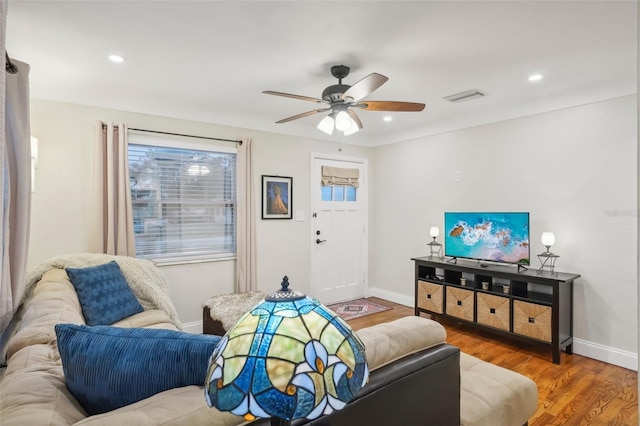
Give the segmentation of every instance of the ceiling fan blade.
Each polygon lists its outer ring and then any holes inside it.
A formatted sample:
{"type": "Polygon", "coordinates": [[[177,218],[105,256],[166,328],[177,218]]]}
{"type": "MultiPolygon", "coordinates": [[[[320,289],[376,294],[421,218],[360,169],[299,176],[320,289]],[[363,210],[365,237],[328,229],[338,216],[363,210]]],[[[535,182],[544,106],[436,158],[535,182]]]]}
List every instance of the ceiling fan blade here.
{"type": "Polygon", "coordinates": [[[284,123],[298,119],[302,118],[319,113],[331,110],[331,108],[322,108],[324,109],[319,109],[305,112],[297,115],[282,119],[276,122],[277,124],[284,123]]]}
{"type": "Polygon", "coordinates": [[[296,99],[314,102],[321,103],[323,103],[327,101],[325,101],[321,99],[310,97],[299,95],[285,93],[281,92],[271,91],[263,91],[262,93],[266,94],[286,97],[296,99]]]}
{"type": "Polygon", "coordinates": [[[388,81],[388,77],[382,75],[377,73],[372,73],[357,82],[346,91],[341,97],[345,100],[350,99],[351,102],[356,102],[365,97],[374,91],[388,81]]]}
{"type": "Polygon", "coordinates": [[[363,128],[363,125],[361,121],[357,115],[352,109],[348,109],[347,111],[349,115],[357,125],[359,130],[363,128]]]}
{"type": "Polygon", "coordinates": [[[414,112],[418,112],[424,110],[426,104],[422,103],[405,102],[393,101],[365,101],[351,106],[373,111],[383,111],[414,112]]]}

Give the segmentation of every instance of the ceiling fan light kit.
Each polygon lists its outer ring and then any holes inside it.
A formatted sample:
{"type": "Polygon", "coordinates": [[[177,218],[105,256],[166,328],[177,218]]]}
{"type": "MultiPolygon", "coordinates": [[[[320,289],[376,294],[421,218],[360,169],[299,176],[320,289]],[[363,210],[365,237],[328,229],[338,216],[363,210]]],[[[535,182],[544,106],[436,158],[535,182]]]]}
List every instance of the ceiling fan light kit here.
{"type": "Polygon", "coordinates": [[[328,134],[328,135],[332,135],[335,125],[333,117],[330,115],[322,119],[319,123],[317,127],[320,130],[328,134]]]}
{"type": "Polygon", "coordinates": [[[326,103],[329,107],[309,111],[279,120],[275,123],[284,123],[319,113],[330,111],[328,115],[320,121],[317,128],[331,136],[335,128],[346,136],[357,132],[364,126],[353,108],[376,111],[417,112],[424,110],[425,104],[421,103],[390,101],[360,101],[388,81],[387,77],[377,73],[370,74],[357,82],[352,86],[342,84],[342,79],[349,75],[350,67],[342,65],[336,65],[331,68],[332,76],[338,79],[338,84],[329,86],[322,91],[322,99],[273,91],[262,91],[267,94],[286,97],[318,103],[326,103]]]}
{"type": "Polygon", "coordinates": [[[348,136],[357,132],[360,130],[358,126],[354,124],[347,129],[343,131],[344,135],[347,136],[348,136]]]}
{"type": "Polygon", "coordinates": [[[327,116],[320,121],[317,127],[320,130],[332,136],[334,129],[342,132],[346,136],[358,132],[360,128],[358,124],[352,119],[347,111],[341,111],[336,114],[332,113],[327,116]]]}
{"type": "Polygon", "coordinates": [[[343,132],[349,129],[352,125],[352,121],[346,111],[341,111],[336,115],[335,122],[335,126],[339,131],[343,131],[343,132]]]}

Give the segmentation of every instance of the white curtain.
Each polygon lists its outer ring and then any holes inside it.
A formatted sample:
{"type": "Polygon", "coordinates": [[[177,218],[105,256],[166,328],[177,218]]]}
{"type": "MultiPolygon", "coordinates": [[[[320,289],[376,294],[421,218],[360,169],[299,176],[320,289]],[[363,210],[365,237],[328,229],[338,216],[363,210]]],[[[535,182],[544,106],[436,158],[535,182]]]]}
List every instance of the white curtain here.
{"type": "Polygon", "coordinates": [[[255,233],[256,223],[256,209],[253,164],[252,139],[244,139],[238,148],[236,185],[237,189],[237,241],[236,292],[253,291],[257,290],[256,265],[256,237],[255,233]]]}
{"type": "Polygon", "coordinates": [[[106,254],[136,257],[135,243],[128,162],[127,126],[125,124],[99,123],[100,130],[98,134],[98,160],[97,164],[98,180],[98,187],[96,191],[102,199],[98,205],[102,205],[100,233],[98,237],[101,251],[106,254]]]}
{"type": "MultiPolygon", "coordinates": [[[[18,72],[14,74],[6,73],[4,66],[0,83],[1,90],[0,115],[0,140],[1,144],[0,151],[1,170],[0,177],[0,189],[3,201],[0,217],[2,240],[2,249],[0,253],[1,276],[0,289],[0,330],[5,330],[18,307],[24,294],[29,238],[31,195],[31,157],[29,107],[29,65],[13,59],[12,63],[18,67],[18,72]]],[[[0,17],[3,30],[1,37],[1,49],[5,51],[6,2],[0,2],[0,17]]]]}

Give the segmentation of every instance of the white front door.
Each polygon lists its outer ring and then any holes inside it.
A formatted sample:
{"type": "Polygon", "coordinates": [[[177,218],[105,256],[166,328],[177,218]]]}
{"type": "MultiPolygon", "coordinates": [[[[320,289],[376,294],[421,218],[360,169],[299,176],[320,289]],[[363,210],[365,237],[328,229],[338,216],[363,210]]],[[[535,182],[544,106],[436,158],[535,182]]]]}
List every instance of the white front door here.
{"type": "Polygon", "coordinates": [[[366,285],[367,257],[367,165],[366,160],[332,158],[328,158],[315,154],[312,159],[311,195],[312,219],[312,243],[311,280],[313,296],[321,302],[326,304],[355,299],[363,296],[366,285]],[[357,188],[347,185],[322,186],[322,166],[327,166],[359,170],[359,184],[357,188]]]}

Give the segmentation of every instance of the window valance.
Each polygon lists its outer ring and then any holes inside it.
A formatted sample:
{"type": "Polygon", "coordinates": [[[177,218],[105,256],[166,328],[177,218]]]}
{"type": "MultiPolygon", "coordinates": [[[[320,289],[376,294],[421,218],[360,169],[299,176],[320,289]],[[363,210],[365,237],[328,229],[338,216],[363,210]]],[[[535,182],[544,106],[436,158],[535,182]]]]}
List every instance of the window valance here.
{"type": "Polygon", "coordinates": [[[359,169],[349,168],[343,168],[328,166],[322,166],[322,182],[324,186],[339,185],[344,185],[351,186],[355,188],[359,188],[359,169]]]}

